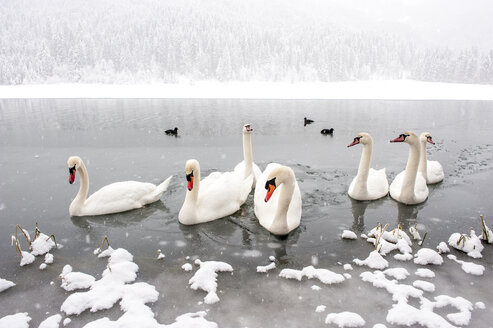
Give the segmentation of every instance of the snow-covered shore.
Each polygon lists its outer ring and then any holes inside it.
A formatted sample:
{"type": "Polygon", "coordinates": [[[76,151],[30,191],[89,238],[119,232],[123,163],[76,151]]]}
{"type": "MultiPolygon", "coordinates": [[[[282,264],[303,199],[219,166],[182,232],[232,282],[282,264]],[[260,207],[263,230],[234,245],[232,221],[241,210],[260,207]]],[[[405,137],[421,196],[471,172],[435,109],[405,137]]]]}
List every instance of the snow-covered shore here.
{"type": "Polygon", "coordinates": [[[493,100],[493,85],[454,84],[450,83],[424,82],[409,80],[398,80],[396,81],[355,81],[351,82],[307,83],[235,82],[224,83],[213,81],[188,82],[176,84],[145,84],[125,85],[103,84],[53,84],[31,85],[0,85],[0,99],[45,98],[168,98],[191,99],[316,99],[364,99],[387,100],[493,100]]]}

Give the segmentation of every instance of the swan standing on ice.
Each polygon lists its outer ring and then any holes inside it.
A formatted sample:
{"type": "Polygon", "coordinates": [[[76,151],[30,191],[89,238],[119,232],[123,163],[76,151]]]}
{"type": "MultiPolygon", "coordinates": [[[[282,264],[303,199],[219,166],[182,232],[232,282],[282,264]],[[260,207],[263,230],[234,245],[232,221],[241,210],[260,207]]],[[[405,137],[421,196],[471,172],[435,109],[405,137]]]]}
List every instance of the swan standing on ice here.
{"type": "Polygon", "coordinates": [[[402,134],[389,142],[405,142],[409,144],[410,150],[406,169],[397,175],[390,186],[390,194],[392,198],[407,205],[419,204],[425,201],[429,193],[425,178],[420,174],[418,174],[418,168],[420,157],[420,140],[414,132],[407,132],[402,134]]]}
{"type": "Polygon", "coordinates": [[[186,196],[183,204],[178,216],[180,223],[187,225],[197,224],[211,221],[228,216],[239,210],[241,205],[245,202],[251,190],[253,181],[253,175],[251,174],[245,178],[243,175],[237,172],[213,172],[201,181],[200,178],[200,166],[198,160],[192,159],[186,162],[185,170],[187,182],[187,187],[186,196]]]}
{"type": "Polygon", "coordinates": [[[117,213],[143,207],[145,205],[159,200],[162,194],[168,187],[172,176],[168,177],[164,182],[157,186],[151,183],[147,183],[132,181],[117,182],[103,187],[87,198],[89,187],[89,179],[87,170],[81,158],[77,156],[73,156],[68,159],[69,174],[69,183],[73,185],[75,178],[76,172],[79,172],[80,178],[80,187],[77,195],[70,205],[69,212],[71,216],[90,216],[117,213]]]}
{"type": "Polygon", "coordinates": [[[363,149],[357,174],[349,186],[348,193],[350,197],[356,200],[375,200],[383,197],[387,195],[389,190],[389,186],[386,174],[386,169],[375,170],[370,168],[373,144],[372,137],[367,133],[362,132],[355,137],[352,143],[347,146],[351,147],[357,144],[363,144],[363,149]]]}
{"type": "Polygon", "coordinates": [[[421,151],[420,160],[419,164],[419,168],[418,170],[423,176],[426,180],[427,184],[434,184],[440,182],[444,179],[444,174],[442,166],[438,161],[431,161],[427,160],[426,149],[426,143],[428,142],[434,145],[435,144],[430,133],[424,132],[420,135],[421,151]]]}
{"type": "Polygon", "coordinates": [[[300,225],[302,207],[301,194],[293,171],[291,168],[275,163],[270,163],[259,178],[255,189],[254,198],[254,208],[255,214],[261,225],[273,234],[278,235],[286,235],[300,225]],[[268,190],[266,194],[264,190],[268,190]]]}
{"type": "Polygon", "coordinates": [[[245,124],[242,129],[243,135],[243,148],[244,160],[235,166],[234,171],[239,173],[243,172],[244,179],[246,178],[251,174],[253,174],[253,188],[255,188],[256,182],[261,174],[261,171],[257,165],[253,161],[252,153],[251,134],[252,129],[250,124],[245,124]]]}

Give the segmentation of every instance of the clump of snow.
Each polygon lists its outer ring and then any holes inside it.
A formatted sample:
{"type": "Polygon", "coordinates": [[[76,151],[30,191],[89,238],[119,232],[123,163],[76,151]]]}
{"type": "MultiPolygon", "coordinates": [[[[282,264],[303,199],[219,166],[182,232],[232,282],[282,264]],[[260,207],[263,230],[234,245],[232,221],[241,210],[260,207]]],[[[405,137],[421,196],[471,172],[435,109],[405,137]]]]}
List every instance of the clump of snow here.
{"type": "Polygon", "coordinates": [[[416,227],[411,226],[409,229],[409,231],[414,240],[421,240],[421,237],[416,227]]]}
{"type": "Polygon", "coordinates": [[[394,255],[394,259],[401,261],[409,261],[413,259],[413,255],[410,253],[406,253],[404,254],[396,254],[394,255]]]}
{"type": "Polygon", "coordinates": [[[375,328],[385,328],[387,327],[383,324],[376,324],[372,327],[375,328]]]}
{"type": "Polygon", "coordinates": [[[42,270],[46,269],[47,265],[46,263],[42,263],[39,268],[41,270],[42,270]]]}
{"type": "Polygon", "coordinates": [[[441,265],[443,262],[443,258],[435,251],[431,249],[427,248],[421,248],[415,255],[414,262],[415,264],[426,265],[430,264],[441,265]]]}
{"type": "Polygon", "coordinates": [[[482,302],[476,302],[475,304],[475,308],[480,309],[484,309],[486,308],[484,303],[482,302]]]}
{"type": "Polygon", "coordinates": [[[305,267],[301,270],[288,269],[284,269],[280,272],[279,276],[287,279],[295,279],[299,281],[305,276],[309,279],[315,278],[325,284],[331,284],[340,283],[344,281],[345,279],[343,275],[335,273],[329,270],[325,269],[317,269],[312,266],[307,266],[309,267],[305,267]]]}
{"type": "Polygon", "coordinates": [[[45,263],[48,264],[52,264],[54,261],[54,257],[51,253],[47,253],[45,256],[45,263]]]}
{"type": "Polygon", "coordinates": [[[201,289],[207,292],[207,294],[203,301],[207,304],[212,304],[218,302],[219,298],[216,293],[217,287],[217,272],[229,272],[233,271],[232,266],[224,262],[215,261],[211,261],[201,262],[198,258],[195,262],[195,264],[200,266],[193,277],[189,281],[190,286],[194,290],[201,289]]]}
{"type": "Polygon", "coordinates": [[[274,262],[276,260],[274,256],[269,256],[269,260],[272,262],[274,262]]]}
{"type": "Polygon", "coordinates": [[[54,247],[55,247],[55,242],[48,236],[43,233],[40,233],[35,240],[31,243],[31,247],[32,249],[31,254],[35,256],[43,255],[47,253],[54,247]]]}
{"type": "Polygon", "coordinates": [[[439,254],[443,254],[451,252],[450,251],[450,250],[445,242],[440,242],[438,246],[437,245],[437,249],[439,253],[439,254]]]}
{"type": "Polygon", "coordinates": [[[455,328],[454,326],[447,322],[444,318],[437,314],[432,311],[431,309],[425,308],[418,309],[410,305],[405,302],[400,302],[394,305],[388,312],[386,319],[390,324],[407,326],[409,327],[418,324],[430,328],[438,327],[441,328],[455,328]]]}
{"type": "Polygon", "coordinates": [[[344,264],[343,268],[347,271],[348,270],[353,270],[353,268],[351,264],[344,264]]]}
{"type": "Polygon", "coordinates": [[[452,297],[445,295],[442,295],[435,297],[436,304],[435,302],[434,306],[438,308],[449,306],[455,307],[459,312],[455,313],[447,314],[447,318],[453,323],[457,325],[463,326],[464,325],[468,325],[471,318],[471,312],[473,309],[473,304],[467,300],[461,297],[452,297]]]}
{"type": "Polygon", "coordinates": [[[393,278],[398,280],[402,280],[406,278],[410,275],[408,271],[404,268],[392,268],[390,269],[386,269],[386,270],[382,272],[387,276],[393,277],[393,278]]]}
{"type": "Polygon", "coordinates": [[[0,279],[0,292],[2,292],[16,285],[16,284],[11,281],[1,278],[0,279]]]}
{"type": "Polygon", "coordinates": [[[276,266],[274,262],[272,262],[268,265],[264,266],[257,266],[257,268],[256,268],[258,273],[264,273],[268,272],[268,271],[276,268],[276,266]]]}
{"type": "Polygon", "coordinates": [[[63,325],[66,326],[69,324],[70,324],[71,320],[70,318],[65,318],[63,321],[63,325]]]}
{"type": "Polygon", "coordinates": [[[373,269],[382,269],[387,268],[389,264],[387,260],[386,260],[380,255],[378,251],[375,250],[370,253],[368,257],[364,260],[356,259],[353,260],[353,262],[360,266],[365,265],[373,269]]]}
{"type": "Polygon", "coordinates": [[[343,275],[346,279],[350,279],[353,277],[348,273],[343,273],[343,275]]]}
{"type": "Polygon", "coordinates": [[[423,296],[423,291],[416,288],[412,286],[403,284],[398,284],[397,280],[388,280],[382,271],[377,271],[373,272],[364,272],[359,275],[363,281],[372,283],[374,287],[380,288],[384,288],[391,294],[394,301],[403,302],[407,302],[409,297],[419,298],[423,296]]]}
{"type": "Polygon", "coordinates": [[[320,313],[325,311],[326,310],[326,306],[324,305],[318,305],[315,310],[316,313],[320,313]]]}
{"type": "Polygon", "coordinates": [[[0,319],[0,327],[11,328],[9,327],[22,328],[27,328],[29,327],[29,323],[31,320],[30,316],[29,318],[27,311],[22,313],[17,313],[12,315],[8,315],[1,318],[0,319]]]}
{"type": "Polygon", "coordinates": [[[325,324],[336,324],[339,328],[348,327],[361,327],[365,325],[365,321],[359,314],[352,312],[345,311],[340,313],[332,313],[328,314],[325,320],[325,324]]]}
{"type": "Polygon", "coordinates": [[[49,317],[42,322],[40,324],[38,328],[58,328],[61,321],[62,317],[60,314],[56,314],[49,317]]]}
{"type": "Polygon", "coordinates": [[[191,264],[190,263],[187,263],[183,264],[181,268],[185,271],[190,272],[188,271],[192,271],[193,268],[191,264]]]}
{"type": "Polygon", "coordinates": [[[417,280],[413,282],[413,286],[427,292],[434,292],[435,290],[435,285],[432,283],[425,281],[421,280],[417,280]]]}
{"type": "Polygon", "coordinates": [[[21,251],[21,257],[20,266],[24,266],[33,263],[35,259],[35,256],[30,253],[25,251],[21,251]]]}
{"type": "Polygon", "coordinates": [[[483,265],[476,264],[472,262],[467,262],[460,260],[458,260],[456,256],[449,254],[447,257],[457,263],[461,264],[461,269],[467,273],[474,275],[483,275],[485,268],[483,265]]]}
{"type": "Polygon", "coordinates": [[[422,278],[433,278],[435,277],[435,273],[432,270],[424,268],[418,268],[414,274],[422,278]]]}
{"type": "Polygon", "coordinates": [[[448,241],[449,246],[451,246],[466,253],[469,256],[475,258],[480,258],[482,257],[481,253],[484,248],[485,247],[481,244],[481,240],[476,235],[472,229],[469,236],[463,234],[457,233],[453,233],[450,237],[448,241]]]}
{"type": "Polygon", "coordinates": [[[345,239],[353,239],[353,240],[357,239],[357,235],[352,231],[348,230],[344,230],[342,234],[342,238],[345,239]]]}
{"type": "Polygon", "coordinates": [[[65,265],[62,272],[59,276],[62,280],[61,287],[67,291],[71,291],[79,289],[85,289],[90,288],[93,284],[96,279],[92,276],[84,273],[78,272],[72,272],[72,267],[69,265],[65,265]]]}
{"type": "Polygon", "coordinates": [[[312,285],[311,288],[312,290],[317,291],[322,290],[320,289],[322,288],[317,285],[312,285]]]}

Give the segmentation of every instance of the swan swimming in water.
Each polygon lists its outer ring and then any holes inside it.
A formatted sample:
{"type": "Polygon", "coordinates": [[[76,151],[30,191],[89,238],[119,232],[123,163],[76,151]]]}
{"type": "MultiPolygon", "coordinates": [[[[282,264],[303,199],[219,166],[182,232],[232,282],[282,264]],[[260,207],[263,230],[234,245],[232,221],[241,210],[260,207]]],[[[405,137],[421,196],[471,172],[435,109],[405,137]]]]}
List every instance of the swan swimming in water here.
{"type": "Polygon", "coordinates": [[[255,188],[256,182],[258,178],[261,174],[261,170],[253,161],[252,153],[251,134],[253,130],[250,124],[245,124],[242,129],[243,137],[243,148],[244,160],[235,166],[234,171],[239,173],[243,172],[245,179],[248,175],[253,174],[253,188],[255,188]]]}
{"type": "Polygon", "coordinates": [[[302,208],[301,193],[293,171],[291,168],[276,163],[272,163],[267,166],[265,170],[259,178],[255,189],[254,198],[254,208],[255,214],[262,226],[273,234],[283,236],[295,229],[300,225],[302,208]]]}
{"type": "Polygon", "coordinates": [[[430,133],[428,132],[423,132],[420,136],[421,150],[419,166],[418,170],[423,176],[426,180],[427,184],[434,184],[440,182],[444,179],[444,173],[442,165],[437,161],[431,161],[427,160],[426,149],[426,143],[435,144],[430,133]]]}
{"type": "Polygon", "coordinates": [[[429,192],[425,179],[422,175],[418,173],[418,168],[420,157],[420,141],[417,135],[413,132],[405,132],[389,142],[405,142],[409,144],[410,148],[408,160],[405,170],[398,174],[390,185],[390,194],[393,199],[407,205],[419,204],[425,201],[428,196],[429,192]]]}
{"type": "Polygon", "coordinates": [[[77,171],[80,177],[80,187],[77,195],[70,205],[69,212],[71,216],[90,216],[117,213],[143,207],[144,205],[152,203],[159,200],[164,191],[168,188],[172,176],[168,177],[164,182],[157,186],[151,183],[147,183],[132,181],[128,181],[113,183],[103,187],[87,198],[89,187],[89,177],[85,166],[81,158],[77,156],[73,156],[68,159],[69,175],[69,183],[73,185],[75,177],[77,171]]]}
{"type": "Polygon", "coordinates": [[[202,180],[200,180],[200,166],[198,160],[192,159],[186,162],[185,170],[187,182],[187,187],[186,196],[183,204],[178,216],[179,222],[186,225],[190,225],[208,222],[225,217],[234,213],[239,210],[241,205],[245,202],[252,188],[253,178],[253,173],[245,178],[244,175],[238,172],[214,172],[202,180]]]}
{"type": "Polygon", "coordinates": [[[386,174],[386,169],[375,170],[370,168],[373,145],[372,137],[367,133],[362,132],[355,137],[352,143],[347,146],[351,147],[358,144],[363,144],[363,149],[357,174],[349,186],[348,193],[350,197],[356,200],[375,200],[386,196],[389,190],[389,186],[386,174]]]}

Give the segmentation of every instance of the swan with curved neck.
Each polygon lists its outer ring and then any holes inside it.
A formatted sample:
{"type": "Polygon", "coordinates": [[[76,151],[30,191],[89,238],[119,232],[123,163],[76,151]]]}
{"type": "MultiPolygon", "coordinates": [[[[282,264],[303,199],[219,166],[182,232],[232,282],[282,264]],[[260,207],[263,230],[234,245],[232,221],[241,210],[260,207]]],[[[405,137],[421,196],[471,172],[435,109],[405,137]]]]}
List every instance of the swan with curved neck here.
{"type": "Polygon", "coordinates": [[[413,132],[405,132],[389,142],[393,143],[398,142],[403,142],[408,143],[410,148],[408,160],[405,170],[398,174],[390,186],[390,194],[392,198],[402,203],[409,205],[418,204],[424,202],[428,196],[429,192],[426,181],[422,175],[418,173],[418,168],[420,157],[420,142],[418,136],[413,132]]]}
{"type": "Polygon", "coordinates": [[[113,183],[100,189],[87,198],[89,187],[89,178],[87,170],[81,158],[77,156],[73,156],[68,159],[69,175],[69,183],[74,184],[76,172],[78,172],[80,177],[80,185],[78,193],[70,205],[69,212],[71,216],[82,216],[110,214],[136,209],[159,200],[164,191],[168,188],[169,183],[172,177],[171,176],[159,185],[157,186],[151,183],[147,183],[132,181],[128,181],[113,183]]]}
{"type": "Polygon", "coordinates": [[[426,180],[427,184],[434,184],[440,182],[444,179],[444,174],[442,165],[437,161],[431,161],[427,160],[426,149],[426,144],[429,143],[435,145],[431,135],[429,132],[423,132],[420,136],[421,152],[419,166],[419,171],[423,176],[426,180]]]}
{"type": "Polygon", "coordinates": [[[301,193],[292,169],[275,163],[270,163],[262,174],[257,182],[254,197],[254,208],[255,214],[261,225],[273,234],[278,235],[286,235],[300,225],[302,208],[301,193]]]}
{"type": "Polygon", "coordinates": [[[234,171],[243,174],[245,178],[252,174],[253,174],[253,188],[255,188],[256,182],[258,178],[261,174],[261,171],[257,165],[253,161],[252,151],[251,136],[251,132],[254,130],[251,128],[251,124],[245,124],[242,129],[243,139],[243,150],[244,160],[235,166],[234,171]]]}
{"type": "Polygon", "coordinates": [[[200,178],[200,166],[198,160],[192,159],[186,162],[185,169],[187,184],[186,196],[183,204],[178,216],[180,223],[187,225],[197,224],[211,221],[225,217],[234,213],[239,210],[241,205],[245,202],[251,190],[253,181],[253,175],[251,174],[245,178],[236,172],[214,172],[202,180],[200,178]]]}
{"type": "Polygon", "coordinates": [[[352,143],[347,146],[351,147],[358,144],[363,144],[363,149],[357,175],[352,181],[348,190],[348,193],[351,198],[358,200],[375,200],[383,197],[388,194],[389,186],[385,168],[378,170],[370,169],[373,145],[372,137],[367,133],[362,132],[355,137],[352,143]]]}

